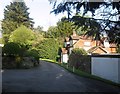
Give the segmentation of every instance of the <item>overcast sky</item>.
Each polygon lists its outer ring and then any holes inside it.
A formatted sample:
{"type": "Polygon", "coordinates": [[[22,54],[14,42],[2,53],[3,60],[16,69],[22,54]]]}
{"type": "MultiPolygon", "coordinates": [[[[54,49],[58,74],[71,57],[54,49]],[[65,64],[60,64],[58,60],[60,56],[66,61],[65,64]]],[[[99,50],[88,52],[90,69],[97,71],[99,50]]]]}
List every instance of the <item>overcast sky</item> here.
{"type": "MultiPolygon", "coordinates": [[[[33,25],[36,27],[39,25],[44,27],[44,30],[48,30],[46,29],[50,26],[56,25],[56,23],[60,18],[61,20],[61,16],[62,17],[66,14],[62,14],[62,13],[56,16],[55,15],[54,13],[50,14],[50,11],[52,11],[52,5],[50,5],[48,0],[24,0],[26,4],[29,9],[28,12],[30,13],[30,17],[34,19],[35,24],[33,25]]],[[[4,9],[6,5],[10,5],[10,2],[13,0],[0,0],[0,19],[1,21],[4,17],[4,9]]]]}

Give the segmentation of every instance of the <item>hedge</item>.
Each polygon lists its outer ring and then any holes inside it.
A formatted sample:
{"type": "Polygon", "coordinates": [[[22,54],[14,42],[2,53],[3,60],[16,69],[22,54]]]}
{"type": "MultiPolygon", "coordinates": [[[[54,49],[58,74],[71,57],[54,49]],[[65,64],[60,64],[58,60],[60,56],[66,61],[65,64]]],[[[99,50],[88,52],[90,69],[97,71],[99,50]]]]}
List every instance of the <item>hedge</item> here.
{"type": "Polygon", "coordinates": [[[91,56],[87,55],[87,52],[83,49],[73,49],[72,52],[69,57],[69,62],[68,60],[69,64],[69,65],[73,67],[73,66],[77,69],[79,69],[86,72],[90,73],[91,71],[90,67],[91,69],[91,56]]]}

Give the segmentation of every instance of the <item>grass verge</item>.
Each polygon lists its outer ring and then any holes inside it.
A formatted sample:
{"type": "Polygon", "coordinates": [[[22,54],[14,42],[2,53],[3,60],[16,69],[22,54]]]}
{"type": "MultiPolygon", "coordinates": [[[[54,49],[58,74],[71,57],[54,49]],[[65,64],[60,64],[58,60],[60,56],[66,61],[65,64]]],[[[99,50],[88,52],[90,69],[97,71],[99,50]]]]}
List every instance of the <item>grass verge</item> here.
{"type": "Polygon", "coordinates": [[[74,73],[73,70],[73,68],[72,67],[68,67],[68,68],[64,65],[59,65],[65,68],[67,70],[71,72],[80,76],[85,77],[92,79],[98,80],[106,83],[109,84],[120,87],[120,84],[113,82],[109,80],[104,79],[100,77],[93,75],[90,74],[82,71],[78,69],[74,69],[74,73]]]}
{"type": "Polygon", "coordinates": [[[39,60],[47,61],[53,63],[57,63],[57,62],[53,60],[40,58],[39,60]]]}

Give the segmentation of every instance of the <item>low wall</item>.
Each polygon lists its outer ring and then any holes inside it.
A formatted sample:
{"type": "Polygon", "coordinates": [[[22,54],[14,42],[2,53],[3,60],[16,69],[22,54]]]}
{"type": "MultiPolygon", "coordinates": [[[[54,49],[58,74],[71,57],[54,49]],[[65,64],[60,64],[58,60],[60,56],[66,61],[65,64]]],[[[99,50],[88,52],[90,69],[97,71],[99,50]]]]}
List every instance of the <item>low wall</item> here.
{"type": "Polygon", "coordinates": [[[110,80],[117,83],[120,83],[120,55],[93,55],[91,59],[91,71],[92,75],[95,75],[105,79],[110,80]]]}

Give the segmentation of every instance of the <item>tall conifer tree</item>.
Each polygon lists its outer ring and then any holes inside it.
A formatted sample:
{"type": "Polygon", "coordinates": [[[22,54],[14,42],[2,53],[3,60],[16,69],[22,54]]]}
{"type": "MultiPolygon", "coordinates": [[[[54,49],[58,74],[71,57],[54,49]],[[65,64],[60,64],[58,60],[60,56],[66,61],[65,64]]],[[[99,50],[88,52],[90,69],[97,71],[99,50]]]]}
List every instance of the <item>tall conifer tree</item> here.
{"type": "Polygon", "coordinates": [[[4,18],[2,24],[3,33],[6,34],[10,34],[12,32],[21,25],[25,25],[26,27],[31,28],[32,27],[34,22],[32,21],[33,19],[29,17],[29,13],[30,14],[28,11],[29,7],[28,9],[24,1],[22,0],[23,1],[19,2],[14,1],[9,4],[11,5],[7,5],[4,10],[4,18]]]}

